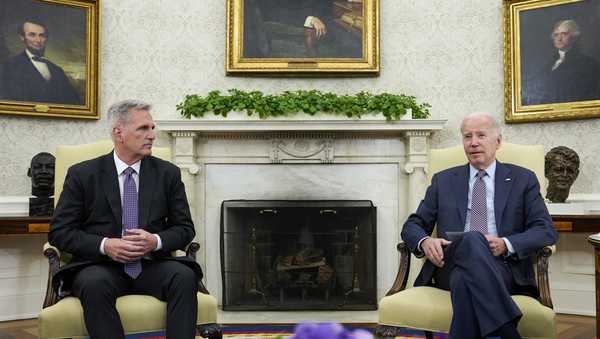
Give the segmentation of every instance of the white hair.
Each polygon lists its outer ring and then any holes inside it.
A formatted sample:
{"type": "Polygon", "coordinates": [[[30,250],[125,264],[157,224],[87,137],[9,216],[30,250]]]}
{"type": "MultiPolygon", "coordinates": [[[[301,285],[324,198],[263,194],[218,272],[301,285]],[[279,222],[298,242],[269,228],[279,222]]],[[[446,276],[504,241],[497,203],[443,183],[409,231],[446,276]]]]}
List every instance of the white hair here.
{"type": "Polygon", "coordinates": [[[464,117],[461,123],[460,130],[462,134],[466,121],[468,120],[476,118],[482,118],[486,119],[490,121],[492,125],[492,129],[496,132],[498,136],[501,136],[502,134],[500,125],[498,121],[495,117],[488,113],[482,112],[474,112],[464,117]]]}
{"type": "Polygon", "coordinates": [[[577,24],[576,21],[572,20],[573,19],[569,19],[567,20],[563,20],[559,21],[554,25],[553,32],[556,30],[560,27],[565,27],[573,36],[573,37],[577,38],[579,37],[581,33],[577,24]]]}

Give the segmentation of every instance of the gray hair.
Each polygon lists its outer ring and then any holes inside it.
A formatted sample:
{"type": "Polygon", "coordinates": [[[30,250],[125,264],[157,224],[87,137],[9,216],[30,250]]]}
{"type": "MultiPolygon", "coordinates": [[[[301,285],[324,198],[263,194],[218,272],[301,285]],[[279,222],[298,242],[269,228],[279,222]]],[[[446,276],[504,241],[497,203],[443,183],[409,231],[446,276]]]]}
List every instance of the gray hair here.
{"type": "Polygon", "coordinates": [[[143,110],[147,111],[151,110],[152,106],[148,103],[138,100],[129,99],[127,100],[120,101],[110,106],[107,113],[109,124],[110,131],[111,137],[113,128],[127,123],[131,114],[131,110],[143,110]]]}
{"type": "Polygon", "coordinates": [[[484,118],[488,120],[492,123],[492,129],[496,132],[498,136],[501,136],[502,134],[501,128],[499,123],[497,119],[493,116],[487,113],[480,112],[476,112],[468,115],[464,117],[461,123],[460,129],[461,133],[462,133],[466,121],[473,118],[484,118]]]}
{"type": "MultiPolygon", "coordinates": [[[[578,38],[579,37],[581,33],[577,24],[576,21],[572,20],[573,19],[569,19],[567,20],[563,20],[559,21],[554,25],[553,32],[560,27],[563,26],[576,38],[578,38]]],[[[551,36],[552,38],[552,33],[551,36]]]]}

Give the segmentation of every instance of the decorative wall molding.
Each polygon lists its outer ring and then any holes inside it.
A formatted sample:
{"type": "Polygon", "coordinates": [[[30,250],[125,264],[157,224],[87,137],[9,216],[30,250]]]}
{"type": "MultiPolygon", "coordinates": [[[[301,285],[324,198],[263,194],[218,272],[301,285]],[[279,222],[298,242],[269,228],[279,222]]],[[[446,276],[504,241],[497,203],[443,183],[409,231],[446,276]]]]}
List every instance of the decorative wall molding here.
{"type": "Polygon", "coordinates": [[[334,159],[334,152],[333,141],[330,139],[318,139],[314,140],[304,138],[300,139],[272,139],[271,142],[270,158],[272,163],[277,163],[292,162],[300,160],[307,161],[313,160],[322,163],[333,163],[334,159]]]}

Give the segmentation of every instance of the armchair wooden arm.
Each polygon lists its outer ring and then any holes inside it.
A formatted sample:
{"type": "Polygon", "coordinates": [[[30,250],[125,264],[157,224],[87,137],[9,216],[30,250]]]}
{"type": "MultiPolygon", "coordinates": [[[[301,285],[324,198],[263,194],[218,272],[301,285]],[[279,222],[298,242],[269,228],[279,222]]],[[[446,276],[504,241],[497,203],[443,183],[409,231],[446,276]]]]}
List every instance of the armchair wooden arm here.
{"type": "Polygon", "coordinates": [[[43,255],[48,258],[49,268],[48,274],[46,294],[43,305],[43,308],[53,305],[58,301],[58,292],[53,287],[52,280],[54,275],[58,270],[60,266],[60,251],[56,247],[52,246],[48,243],[45,243],[43,250],[43,255]]]}
{"type": "MultiPolygon", "coordinates": [[[[550,308],[553,308],[553,304],[551,298],[548,273],[548,268],[549,258],[552,254],[554,252],[555,246],[546,246],[536,252],[536,258],[537,284],[540,295],[539,300],[542,304],[550,308]]],[[[403,241],[397,244],[397,249],[401,256],[398,272],[392,287],[387,293],[386,296],[390,296],[403,290],[406,288],[410,267],[411,254],[408,247],[403,241]]]]}
{"type": "Polygon", "coordinates": [[[397,244],[397,249],[401,256],[400,261],[398,272],[393,285],[389,291],[387,292],[386,296],[392,295],[396,293],[405,289],[406,287],[409,274],[411,254],[406,243],[402,242],[397,244]]]}
{"type": "Polygon", "coordinates": [[[540,294],[539,301],[544,305],[550,308],[553,308],[553,304],[551,298],[548,273],[548,268],[549,258],[552,254],[554,250],[554,245],[552,246],[547,246],[537,251],[536,256],[536,261],[537,281],[538,289],[540,294]]]}
{"type": "MultiPolygon", "coordinates": [[[[191,242],[186,249],[186,255],[190,258],[196,261],[197,253],[200,248],[200,245],[196,242],[191,242]]],[[[205,286],[202,281],[202,279],[198,279],[198,288],[199,292],[206,294],[209,294],[209,292],[205,286]]]]}

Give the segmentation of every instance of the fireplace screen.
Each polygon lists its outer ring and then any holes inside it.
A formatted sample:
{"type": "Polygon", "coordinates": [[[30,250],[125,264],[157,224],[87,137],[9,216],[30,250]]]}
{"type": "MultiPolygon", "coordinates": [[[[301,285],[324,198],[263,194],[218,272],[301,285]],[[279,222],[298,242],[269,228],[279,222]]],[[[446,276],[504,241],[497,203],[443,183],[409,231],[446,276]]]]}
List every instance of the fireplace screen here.
{"type": "Polygon", "coordinates": [[[231,200],[223,202],[221,213],[221,261],[223,285],[223,310],[371,310],[376,308],[376,208],[371,201],[276,201],[254,200],[231,200]]]}

